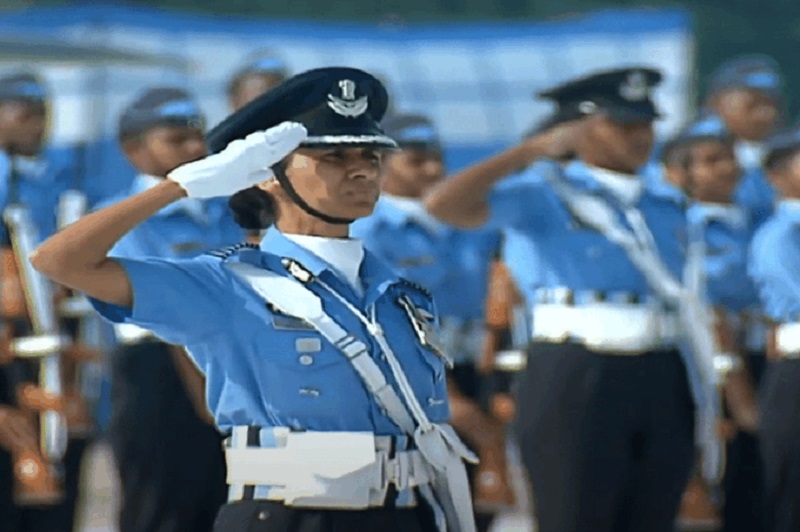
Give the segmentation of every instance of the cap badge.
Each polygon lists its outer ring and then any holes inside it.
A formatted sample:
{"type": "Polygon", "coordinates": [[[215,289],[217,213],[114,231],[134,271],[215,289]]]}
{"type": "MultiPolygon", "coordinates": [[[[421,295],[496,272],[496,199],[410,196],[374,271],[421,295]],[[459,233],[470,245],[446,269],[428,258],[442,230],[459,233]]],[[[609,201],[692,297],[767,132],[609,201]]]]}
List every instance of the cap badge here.
{"type": "Polygon", "coordinates": [[[594,113],[597,109],[597,103],[590,101],[584,101],[579,104],[578,110],[583,114],[590,114],[594,113]]]}
{"type": "Polygon", "coordinates": [[[339,81],[338,86],[341,91],[341,97],[331,94],[328,95],[328,105],[333,111],[342,116],[350,118],[354,118],[363,114],[368,109],[368,100],[366,95],[356,99],[355,94],[356,85],[354,81],[346,79],[339,81]]]}
{"type": "Polygon", "coordinates": [[[630,73],[624,82],[619,86],[619,93],[621,97],[629,101],[641,101],[646,99],[649,94],[649,89],[645,74],[640,71],[635,71],[630,73]]]}

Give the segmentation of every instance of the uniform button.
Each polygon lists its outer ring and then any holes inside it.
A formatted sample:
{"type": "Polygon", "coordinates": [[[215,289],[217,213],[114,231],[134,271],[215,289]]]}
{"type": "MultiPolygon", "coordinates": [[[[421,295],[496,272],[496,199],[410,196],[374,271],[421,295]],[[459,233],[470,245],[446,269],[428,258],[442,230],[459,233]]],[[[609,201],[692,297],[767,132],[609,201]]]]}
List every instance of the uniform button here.
{"type": "Polygon", "coordinates": [[[262,521],[266,521],[269,517],[269,512],[265,511],[260,511],[258,515],[258,520],[262,521]]]}
{"type": "Polygon", "coordinates": [[[301,365],[308,366],[314,363],[314,358],[310,355],[302,355],[298,358],[301,365]]]}

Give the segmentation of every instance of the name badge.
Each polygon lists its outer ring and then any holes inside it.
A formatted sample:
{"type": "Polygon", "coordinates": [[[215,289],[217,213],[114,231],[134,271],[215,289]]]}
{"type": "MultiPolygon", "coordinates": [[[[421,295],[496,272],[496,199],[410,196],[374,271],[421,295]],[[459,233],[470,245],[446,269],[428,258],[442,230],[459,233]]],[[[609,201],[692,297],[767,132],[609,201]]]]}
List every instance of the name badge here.
{"type": "Polygon", "coordinates": [[[272,324],[273,328],[281,330],[314,330],[313,326],[301,319],[285,315],[274,315],[272,318],[272,324]]]}
{"type": "Polygon", "coordinates": [[[314,330],[314,327],[303,319],[288,315],[283,313],[271,304],[267,303],[267,310],[272,314],[271,321],[273,328],[280,330],[314,330]]]}
{"type": "Polygon", "coordinates": [[[171,247],[174,253],[179,254],[185,254],[199,252],[205,249],[206,246],[200,242],[193,242],[192,241],[188,242],[175,243],[171,247]]]}

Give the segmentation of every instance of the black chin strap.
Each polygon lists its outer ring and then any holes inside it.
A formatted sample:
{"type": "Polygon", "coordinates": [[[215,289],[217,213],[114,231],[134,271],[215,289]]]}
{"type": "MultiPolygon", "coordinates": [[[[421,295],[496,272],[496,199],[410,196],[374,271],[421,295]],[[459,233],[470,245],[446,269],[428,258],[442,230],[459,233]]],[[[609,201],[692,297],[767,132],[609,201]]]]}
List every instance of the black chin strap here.
{"type": "Polygon", "coordinates": [[[277,179],[281,186],[292,200],[303,210],[307,213],[327,223],[335,225],[348,225],[354,222],[355,219],[340,218],[327,215],[315,209],[302,199],[295,189],[293,188],[284,171],[279,165],[274,165],[272,169],[277,179]]]}

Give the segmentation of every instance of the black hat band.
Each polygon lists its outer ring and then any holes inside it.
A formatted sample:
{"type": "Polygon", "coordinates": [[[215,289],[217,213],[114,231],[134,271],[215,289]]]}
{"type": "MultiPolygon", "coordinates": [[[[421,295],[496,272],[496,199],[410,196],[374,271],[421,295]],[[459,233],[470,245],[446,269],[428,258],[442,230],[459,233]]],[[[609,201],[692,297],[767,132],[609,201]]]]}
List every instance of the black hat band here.
{"type": "Polygon", "coordinates": [[[332,225],[348,225],[354,222],[356,219],[351,219],[335,217],[325,214],[310,206],[297,192],[291,184],[281,164],[275,164],[272,169],[279,183],[293,202],[294,202],[306,213],[332,225]]]}

